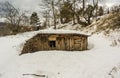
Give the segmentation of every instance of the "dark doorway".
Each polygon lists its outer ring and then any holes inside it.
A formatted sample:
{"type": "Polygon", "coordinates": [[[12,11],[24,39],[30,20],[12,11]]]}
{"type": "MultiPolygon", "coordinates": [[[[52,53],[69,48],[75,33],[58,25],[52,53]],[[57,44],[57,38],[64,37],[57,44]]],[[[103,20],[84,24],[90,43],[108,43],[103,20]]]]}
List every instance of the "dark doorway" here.
{"type": "Polygon", "coordinates": [[[49,45],[51,48],[55,48],[56,46],[56,41],[49,41],[49,45]]]}

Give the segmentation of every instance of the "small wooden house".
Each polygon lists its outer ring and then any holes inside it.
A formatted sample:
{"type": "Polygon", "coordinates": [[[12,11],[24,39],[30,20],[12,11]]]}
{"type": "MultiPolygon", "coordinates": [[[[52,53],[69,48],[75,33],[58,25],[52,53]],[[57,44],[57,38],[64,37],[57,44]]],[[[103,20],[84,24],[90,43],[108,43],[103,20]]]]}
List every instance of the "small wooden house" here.
{"type": "Polygon", "coordinates": [[[80,51],[87,50],[88,42],[88,35],[81,34],[80,32],[67,30],[52,30],[48,31],[50,30],[45,31],[45,30],[43,31],[42,29],[42,31],[32,38],[28,40],[25,44],[23,48],[22,53],[26,53],[39,51],[48,50],[58,50],[73,51],[80,51]]]}

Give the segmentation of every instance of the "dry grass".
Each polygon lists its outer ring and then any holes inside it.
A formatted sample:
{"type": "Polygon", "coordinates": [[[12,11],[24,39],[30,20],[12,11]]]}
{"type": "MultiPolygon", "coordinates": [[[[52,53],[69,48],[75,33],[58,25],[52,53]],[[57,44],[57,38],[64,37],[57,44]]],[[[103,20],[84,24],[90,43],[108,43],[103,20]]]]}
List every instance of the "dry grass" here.
{"type": "Polygon", "coordinates": [[[27,32],[32,31],[36,31],[40,29],[44,29],[43,28],[34,26],[18,26],[6,25],[5,27],[4,25],[0,31],[0,36],[14,35],[15,35],[19,33],[27,32]]]}

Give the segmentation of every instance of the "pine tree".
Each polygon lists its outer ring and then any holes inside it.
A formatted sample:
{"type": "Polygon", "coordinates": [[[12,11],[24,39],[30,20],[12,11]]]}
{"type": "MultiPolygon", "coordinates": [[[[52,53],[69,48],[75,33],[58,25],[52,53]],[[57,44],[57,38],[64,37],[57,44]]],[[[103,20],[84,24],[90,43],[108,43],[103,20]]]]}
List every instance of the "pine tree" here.
{"type": "Polygon", "coordinates": [[[72,7],[72,3],[71,5],[70,1],[65,1],[67,2],[64,2],[62,7],[61,8],[60,15],[62,19],[63,23],[67,23],[71,21],[73,14],[72,7]],[[64,20],[64,21],[63,22],[63,20],[64,20]]]}
{"type": "Polygon", "coordinates": [[[101,6],[100,5],[99,12],[99,16],[102,16],[104,13],[103,7],[101,6]]]}
{"type": "Polygon", "coordinates": [[[33,12],[30,18],[30,24],[34,26],[36,26],[38,24],[39,20],[38,16],[36,12],[33,12]]]}

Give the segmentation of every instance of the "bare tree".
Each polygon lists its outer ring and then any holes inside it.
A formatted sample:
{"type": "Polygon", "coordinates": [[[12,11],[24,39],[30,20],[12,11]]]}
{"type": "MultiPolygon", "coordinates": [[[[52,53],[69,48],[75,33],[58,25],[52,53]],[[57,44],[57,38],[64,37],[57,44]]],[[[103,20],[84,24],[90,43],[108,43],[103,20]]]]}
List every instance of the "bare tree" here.
{"type": "Polygon", "coordinates": [[[58,21],[59,23],[63,23],[63,21],[61,15],[61,9],[63,1],[62,0],[58,0],[57,4],[58,10],[58,21]]]}
{"type": "Polygon", "coordinates": [[[73,17],[73,24],[75,24],[75,16],[76,6],[75,2],[76,4],[76,0],[73,0],[73,15],[72,13],[73,17]]]}
{"type": "Polygon", "coordinates": [[[83,6],[82,4],[83,8],[83,12],[85,8],[86,0],[81,1],[83,2],[83,6]]]}
{"type": "Polygon", "coordinates": [[[93,6],[95,9],[95,17],[99,16],[98,15],[99,5],[98,6],[99,2],[104,1],[102,0],[93,0],[93,6]]]}
{"type": "Polygon", "coordinates": [[[0,5],[1,7],[0,8],[3,13],[3,15],[2,16],[6,18],[7,22],[13,25],[19,26],[23,18],[24,14],[25,13],[20,13],[20,10],[14,7],[11,3],[7,1],[8,2],[1,3],[0,5]]]}
{"type": "Polygon", "coordinates": [[[45,18],[44,25],[46,28],[47,26],[50,27],[50,12],[51,11],[47,10],[43,12],[42,13],[43,17],[45,18]]]}
{"type": "Polygon", "coordinates": [[[52,13],[54,24],[54,29],[56,29],[56,19],[57,21],[56,14],[56,10],[55,5],[56,7],[56,1],[54,0],[42,0],[45,5],[48,11],[49,9],[52,13]]]}
{"type": "Polygon", "coordinates": [[[54,0],[52,0],[51,3],[52,9],[54,20],[54,29],[56,29],[56,17],[55,8],[55,4],[54,0]]]}
{"type": "Polygon", "coordinates": [[[25,26],[29,26],[30,24],[30,19],[26,14],[26,12],[24,12],[21,17],[21,20],[20,25],[25,26]]]}
{"type": "Polygon", "coordinates": [[[84,12],[84,17],[87,22],[88,25],[91,24],[91,19],[93,16],[93,12],[95,9],[92,5],[88,5],[88,6],[84,12]]]}
{"type": "Polygon", "coordinates": [[[113,13],[119,13],[120,11],[120,5],[116,5],[116,6],[111,7],[110,11],[113,13]]]}

